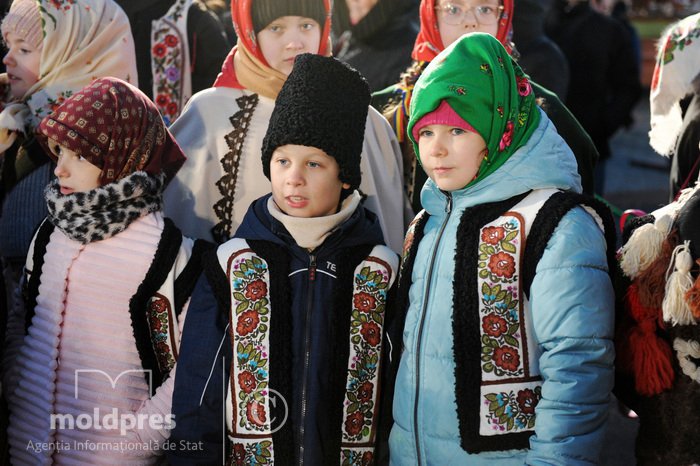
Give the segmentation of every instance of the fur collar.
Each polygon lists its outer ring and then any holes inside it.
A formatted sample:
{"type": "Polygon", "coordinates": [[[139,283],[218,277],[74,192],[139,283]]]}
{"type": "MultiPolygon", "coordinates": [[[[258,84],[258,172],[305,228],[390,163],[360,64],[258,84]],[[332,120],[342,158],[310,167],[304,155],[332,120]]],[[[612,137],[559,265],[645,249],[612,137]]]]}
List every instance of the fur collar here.
{"type": "Polygon", "coordinates": [[[149,213],[161,210],[164,176],[154,177],[140,170],[122,179],[90,191],[61,195],[58,180],[53,180],[46,188],[44,193],[49,213],[47,219],[70,238],[84,244],[109,238],[125,230],[130,223],[149,213]]]}

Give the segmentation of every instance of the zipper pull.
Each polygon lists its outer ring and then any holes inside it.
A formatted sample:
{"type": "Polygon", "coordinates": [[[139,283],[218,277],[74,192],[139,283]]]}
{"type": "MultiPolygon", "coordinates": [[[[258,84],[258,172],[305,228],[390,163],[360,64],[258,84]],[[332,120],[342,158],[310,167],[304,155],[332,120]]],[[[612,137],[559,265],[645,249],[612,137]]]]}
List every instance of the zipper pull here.
{"type": "Polygon", "coordinates": [[[315,255],[311,254],[310,256],[309,271],[309,278],[310,282],[315,280],[316,270],[316,260],[315,255]]]}
{"type": "Polygon", "coordinates": [[[446,193],[447,198],[447,202],[445,210],[447,214],[450,214],[452,207],[452,196],[450,192],[446,193]]]}

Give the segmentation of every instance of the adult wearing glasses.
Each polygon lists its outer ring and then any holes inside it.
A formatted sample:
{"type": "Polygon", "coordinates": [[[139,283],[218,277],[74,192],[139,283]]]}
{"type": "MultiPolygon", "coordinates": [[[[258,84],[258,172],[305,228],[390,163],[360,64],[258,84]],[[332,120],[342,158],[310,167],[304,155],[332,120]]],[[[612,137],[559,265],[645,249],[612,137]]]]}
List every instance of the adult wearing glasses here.
{"type": "MultiPolygon", "coordinates": [[[[404,186],[415,213],[421,210],[420,193],[427,176],[417,161],[412,145],[405,132],[409,118],[410,102],[414,85],[427,65],[444,49],[466,33],[481,32],[495,36],[512,55],[515,46],[511,43],[514,0],[474,0],[470,2],[465,0],[422,0],[420,8],[420,21],[421,27],[412,52],[413,63],[402,75],[400,82],[373,95],[372,105],[384,114],[396,133],[404,158],[404,186]]],[[[554,123],[559,133],[575,154],[584,193],[593,194],[593,168],[598,158],[598,153],[595,146],[583,128],[555,94],[530,80],[540,106],[554,123]]]]}

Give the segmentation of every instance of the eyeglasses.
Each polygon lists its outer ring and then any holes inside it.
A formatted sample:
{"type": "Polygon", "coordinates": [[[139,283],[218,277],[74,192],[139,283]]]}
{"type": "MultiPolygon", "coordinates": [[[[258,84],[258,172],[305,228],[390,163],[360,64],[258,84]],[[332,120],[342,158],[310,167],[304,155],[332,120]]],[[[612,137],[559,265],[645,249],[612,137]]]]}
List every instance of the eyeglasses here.
{"type": "Polygon", "coordinates": [[[491,25],[498,21],[504,8],[503,5],[496,7],[489,5],[482,5],[467,7],[450,3],[447,3],[441,6],[436,6],[435,9],[446,24],[451,25],[458,26],[464,23],[467,12],[473,12],[475,18],[478,24],[483,25],[491,25]]]}

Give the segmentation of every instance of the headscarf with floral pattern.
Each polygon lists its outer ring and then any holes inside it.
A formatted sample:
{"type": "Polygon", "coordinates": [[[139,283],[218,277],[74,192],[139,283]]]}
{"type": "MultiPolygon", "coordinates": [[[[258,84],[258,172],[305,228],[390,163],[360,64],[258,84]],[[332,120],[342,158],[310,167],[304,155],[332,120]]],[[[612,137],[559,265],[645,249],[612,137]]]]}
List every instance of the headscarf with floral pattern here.
{"type": "MultiPolygon", "coordinates": [[[[285,74],[270,67],[258,45],[251,12],[255,0],[232,0],[231,5],[232,20],[238,39],[238,43],[231,51],[223,63],[222,70],[214,83],[214,87],[228,87],[238,89],[249,89],[268,98],[275,99],[286,79],[285,74]]],[[[321,38],[317,54],[327,56],[331,53],[330,39],[331,19],[331,0],[323,0],[323,4],[326,11],[326,20],[322,27],[321,38]]]]}
{"type": "Polygon", "coordinates": [[[16,138],[16,131],[32,132],[44,117],[50,114],[66,99],[98,77],[112,76],[137,84],[135,49],[128,18],[121,8],[112,0],[38,0],[43,29],[43,44],[40,60],[39,80],[26,93],[21,101],[8,103],[0,114],[0,153],[10,147],[16,138]]]}
{"type": "Polygon", "coordinates": [[[515,151],[526,143],[540,121],[540,113],[528,78],[499,41],[489,34],[476,33],[463,36],[433,59],[416,83],[411,104],[408,134],[413,143],[416,155],[420,159],[418,145],[412,135],[413,126],[425,115],[435,110],[444,100],[464,120],[470,123],[485,141],[488,153],[482,162],[477,176],[468,186],[479,182],[502,166],[515,151]]]}

